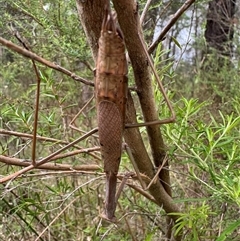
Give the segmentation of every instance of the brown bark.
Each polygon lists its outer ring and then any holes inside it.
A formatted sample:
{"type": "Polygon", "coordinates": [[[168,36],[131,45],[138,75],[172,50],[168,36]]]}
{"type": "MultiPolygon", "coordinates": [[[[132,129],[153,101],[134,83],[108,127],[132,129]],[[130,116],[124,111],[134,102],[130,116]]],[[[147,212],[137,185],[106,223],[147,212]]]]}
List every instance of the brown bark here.
{"type": "Polygon", "coordinates": [[[104,9],[108,4],[108,0],[100,0],[94,1],[92,0],[88,1],[83,1],[77,0],[77,8],[79,17],[83,27],[86,34],[87,39],[91,49],[95,63],[96,63],[98,48],[98,41],[100,37],[101,28],[104,16],[104,9]]]}

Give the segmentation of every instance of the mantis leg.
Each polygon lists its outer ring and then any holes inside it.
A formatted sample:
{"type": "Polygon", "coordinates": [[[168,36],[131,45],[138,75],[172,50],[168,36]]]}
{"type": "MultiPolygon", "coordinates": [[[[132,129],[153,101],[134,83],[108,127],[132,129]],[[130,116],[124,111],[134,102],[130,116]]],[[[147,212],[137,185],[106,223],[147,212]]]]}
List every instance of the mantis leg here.
{"type": "Polygon", "coordinates": [[[169,100],[162,84],[154,67],[153,62],[150,56],[149,55],[144,43],[140,35],[139,36],[140,40],[147,58],[150,66],[156,79],[160,90],[165,100],[170,111],[171,115],[169,118],[161,120],[157,120],[141,123],[129,123],[125,124],[125,128],[133,128],[146,126],[157,125],[172,123],[175,121],[176,117],[176,115],[171,104],[170,100],[169,100]]]}

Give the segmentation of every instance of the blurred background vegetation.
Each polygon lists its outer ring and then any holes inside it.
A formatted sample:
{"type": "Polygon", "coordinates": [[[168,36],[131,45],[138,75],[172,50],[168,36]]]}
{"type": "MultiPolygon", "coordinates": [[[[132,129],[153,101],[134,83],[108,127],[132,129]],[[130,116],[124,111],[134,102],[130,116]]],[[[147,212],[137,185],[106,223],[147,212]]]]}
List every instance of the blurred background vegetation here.
{"type": "MultiPolygon", "coordinates": [[[[168,150],[174,200],[181,206],[180,221],[175,228],[177,233],[183,228],[183,240],[233,240],[238,241],[240,234],[240,143],[239,52],[239,13],[234,1],[196,1],[172,28],[153,55],[155,66],[173,103],[177,116],[177,123],[161,126],[168,150]],[[217,23],[212,20],[218,20],[219,32],[226,37],[219,40],[216,30],[217,23]],[[214,14],[214,10],[222,17],[218,19],[214,14]],[[225,2],[234,4],[226,8],[225,2]]],[[[104,223],[98,216],[103,207],[104,197],[104,177],[99,153],[89,155],[85,153],[57,160],[54,162],[74,165],[87,164],[99,164],[99,171],[91,172],[33,170],[16,179],[1,185],[0,206],[0,239],[5,240],[158,240],[164,240],[164,211],[129,187],[125,187],[118,204],[117,215],[120,220],[118,226],[104,223]]],[[[76,2],[72,0],[43,1],[29,0],[6,1],[0,0],[0,36],[16,44],[21,45],[13,35],[15,29],[27,40],[32,51],[45,58],[60,65],[78,75],[89,80],[93,80],[94,62],[77,13],[76,2]]],[[[41,77],[41,87],[38,129],[37,134],[46,137],[54,138],[56,141],[38,140],[36,149],[37,159],[41,159],[62,147],[64,142],[68,143],[96,126],[96,113],[93,101],[76,120],[76,125],[82,132],[75,131],[69,127],[70,122],[93,94],[93,88],[76,81],[65,75],[41,64],[37,64],[41,77]]],[[[24,137],[23,133],[32,134],[34,118],[36,83],[36,78],[31,61],[0,45],[0,155],[22,159],[26,161],[31,159],[31,139],[24,137]],[[19,135],[9,133],[18,131],[19,135]]],[[[185,1],[153,0],[143,26],[148,46],[185,1]]],[[[78,149],[98,146],[97,138],[93,136],[79,143],[78,149]]],[[[22,168],[1,163],[1,178],[22,168]]],[[[127,154],[123,153],[121,168],[122,174],[132,169],[127,154]]],[[[162,103],[162,97],[156,86],[155,98],[157,102],[162,103]]],[[[163,103],[159,108],[160,116],[167,112],[167,107],[163,103]]],[[[139,13],[144,9],[146,1],[139,2],[139,13]]],[[[141,128],[143,136],[146,128],[141,128]]]]}

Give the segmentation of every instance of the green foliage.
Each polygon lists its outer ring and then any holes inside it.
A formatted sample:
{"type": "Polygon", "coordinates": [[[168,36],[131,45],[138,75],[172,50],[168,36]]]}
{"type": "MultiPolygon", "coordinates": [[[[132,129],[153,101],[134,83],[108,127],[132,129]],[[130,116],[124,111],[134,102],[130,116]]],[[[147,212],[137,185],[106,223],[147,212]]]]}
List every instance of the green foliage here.
{"type": "Polygon", "coordinates": [[[200,207],[196,207],[196,205],[192,205],[189,207],[187,207],[186,213],[171,213],[168,215],[175,215],[180,216],[177,221],[175,228],[176,228],[175,235],[179,234],[182,230],[183,228],[187,228],[189,234],[188,235],[188,239],[193,241],[197,241],[202,238],[206,238],[206,231],[208,228],[209,223],[208,222],[208,216],[215,213],[212,213],[210,207],[203,202],[201,206],[200,207]],[[201,229],[198,228],[201,227],[201,229]]]}
{"type": "Polygon", "coordinates": [[[240,227],[240,220],[239,220],[235,222],[230,224],[221,234],[216,240],[217,241],[222,241],[226,240],[227,236],[230,234],[236,229],[240,227]]]}
{"type": "MultiPolygon", "coordinates": [[[[240,125],[240,118],[234,114],[228,115],[223,115],[220,111],[221,122],[209,113],[203,113],[203,110],[207,107],[207,103],[200,103],[196,100],[191,99],[189,100],[183,99],[178,103],[177,112],[178,119],[177,123],[171,126],[165,126],[165,132],[169,139],[170,147],[170,152],[178,165],[184,165],[188,176],[189,181],[198,186],[193,188],[197,199],[183,199],[182,202],[187,202],[185,213],[171,214],[180,216],[175,227],[177,233],[185,229],[184,235],[186,240],[211,240],[217,238],[211,235],[211,229],[213,220],[223,226],[228,225],[228,219],[236,220],[238,218],[236,213],[232,213],[232,208],[240,208],[240,181],[239,177],[240,175],[239,162],[238,158],[240,153],[237,147],[240,140],[238,133],[240,125]],[[220,221],[216,221],[222,211],[218,209],[223,203],[228,204],[231,208],[223,213],[226,218],[220,221]],[[205,200],[202,204],[200,197],[205,200]]],[[[228,228],[228,235],[234,237],[236,230],[228,228]]],[[[187,190],[183,189],[186,195],[187,190]]],[[[237,228],[237,222],[234,227],[237,228]]]]}

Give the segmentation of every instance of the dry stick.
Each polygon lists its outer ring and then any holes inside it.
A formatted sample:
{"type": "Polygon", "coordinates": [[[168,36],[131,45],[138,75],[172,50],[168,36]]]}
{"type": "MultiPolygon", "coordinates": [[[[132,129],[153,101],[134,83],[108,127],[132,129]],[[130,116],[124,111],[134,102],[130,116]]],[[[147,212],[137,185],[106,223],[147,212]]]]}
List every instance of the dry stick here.
{"type": "Polygon", "coordinates": [[[72,151],[62,154],[57,155],[52,158],[51,161],[53,160],[62,159],[64,158],[73,156],[77,155],[81,153],[87,153],[99,161],[101,161],[101,158],[91,153],[91,152],[100,151],[100,147],[98,146],[94,147],[86,148],[83,149],[72,151]]]}
{"type": "Polygon", "coordinates": [[[132,153],[131,150],[127,144],[126,143],[125,147],[128,155],[131,161],[135,171],[137,175],[139,181],[143,189],[147,188],[146,187],[145,182],[142,180],[139,169],[138,168],[137,163],[136,163],[132,153]]]}
{"type": "Polygon", "coordinates": [[[153,202],[157,205],[159,205],[158,203],[154,198],[154,197],[147,192],[146,192],[142,189],[135,185],[130,183],[125,184],[132,188],[136,191],[138,192],[149,200],[153,202]]]}
{"type": "Polygon", "coordinates": [[[99,128],[95,128],[93,129],[84,135],[80,137],[74,141],[70,143],[64,147],[60,149],[46,157],[41,160],[42,161],[37,162],[35,166],[31,165],[20,170],[7,176],[0,179],[0,184],[10,180],[13,179],[14,179],[20,175],[25,173],[30,170],[34,169],[34,168],[46,163],[47,162],[52,158],[58,154],[66,150],[70,147],[82,140],[86,138],[99,130],[97,129],[99,128]]]}
{"type": "Polygon", "coordinates": [[[196,0],[187,0],[179,9],[174,15],[165,27],[164,27],[162,31],[156,40],[151,45],[148,50],[148,53],[151,55],[157,46],[163,39],[167,33],[180,17],[195,1],[196,0]]]}
{"type": "Polygon", "coordinates": [[[118,203],[118,205],[122,213],[124,214],[123,217],[127,226],[129,232],[127,233],[131,233],[130,234],[132,238],[132,241],[138,241],[138,240],[135,236],[132,230],[130,220],[127,219],[127,216],[125,211],[122,207],[120,203],[118,203]]]}
{"type": "MultiPolygon", "coordinates": [[[[59,155],[54,158],[50,159],[52,160],[64,158],[66,157],[75,155],[80,153],[85,152],[97,159],[100,160],[102,160],[101,159],[91,152],[97,151],[100,150],[100,147],[98,147],[88,148],[84,149],[76,145],[74,145],[72,146],[80,150],[69,152],[65,154],[59,155]]],[[[0,129],[0,134],[7,135],[15,136],[20,137],[23,139],[33,139],[33,135],[19,132],[4,130],[5,129],[0,129]]],[[[37,140],[42,141],[54,142],[56,144],[65,144],[65,145],[69,144],[69,142],[56,139],[48,137],[40,136],[36,136],[37,140]]],[[[3,156],[0,156],[0,160],[1,162],[1,157],[3,156]]],[[[24,165],[18,165],[21,166],[26,166],[24,165]]],[[[94,134],[93,136],[95,136],[94,134]]],[[[20,158],[19,160],[21,160],[20,158]]]]}
{"type": "MultiPolygon", "coordinates": [[[[75,124],[75,121],[78,117],[83,111],[85,108],[86,110],[86,108],[94,98],[94,95],[93,95],[82,108],[81,110],[80,108],[80,110],[71,121],[69,125],[70,129],[71,127],[72,129],[77,131],[81,133],[87,133],[85,132],[82,130],[81,130],[72,124],[75,124]]],[[[99,136],[93,135],[94,137],[98,137],[99,136]]]]}
{"type": "Polygon", "coordinates": [[[149,184],[146,188],[146,189],[143,190],[148,190],[154,182],[155,184],[157,180],[158,180],[160,171],[161,171],[165,164],[167,160],[166,155],[165,155],[164,159],[160,167],[159,167],[157,172],[149,184]]]}
{"type": "Polygon", "coordinates": [[[61,72],[69,76],[76,81],[78,81],[90,86],[94,86],[94,83],[76,75],[76,74],[64,68],[59,65],[49,61],[41,57],[36,54],[17,45],[1,37],[0,38],[0,43],[13,51],[14,51],[20,54],[25,57],[29,58],[45,65],[51,68],[61,72]]]}
{"type": "MultiPolygon", "coordinates": [[[[21,176],[22,178],[29,177],[42,177],[46,178],[48,176],[56,176],[60,175],[60,176],[64,175],[79,176],[81,175],[82,176],[84,175],[103,176],[106,174],[100,171],[100,167],[95,165],[80,165],[81,169],[77,170],[53,170],[44,172],[44,171],[39,173],[29,174],[28,174],[21,176]],[[84,168],[82,170],[82,166],[87,166],[86,172],[84,168]],[[96,166],[97,168],[93,167],[96,166]],[[97,171],[99,172],[96,172],[97,171]]],[[[43,166],[46,165],[45,163],[43,166]]]]}
{"type": "MultiPolygon", "coordinates": [[[[40,85],[41,81],[39,73],[36,65],[34,60],[32,58],[31,62],[32,61],[33,66],[37,79],[37,85],[36,98],[35,111],[34,115],[33,134],[32,153],[32,163],[35,167],[36,161],[36,146],[37,140],[36,138],[37,134],[38,116],[39,107],[40,89],[40,85]]],[[[19,32],[11,25],[11,30],[13,33],[13,34],[17,39],[23,46],[26,50],[30,50],[30,46],[28,42],[25,38],[21,36],[19,32]]]]}
{"type": "MultiPolygon", "coordinates": [[[[97,168],[97,165],[84,165],[76,166],[67,164],[63,164],[53,163],[55,164],[50,164],[46,165],[46,164],[36,167],[37,168],[41,169],[58,170],[80,170],[86,168],[86,170],[89,166],[89,170],[91,170],[93,166],[95,170],[96,166],[97,168]]],[[[10,165],[21,166],[26,167],[31,165],[31,162],[27,160],[23,159],[22,159],[0,155],[0,162],[10,165]]],[[[72,156],[77,155],[83,153],[87,153],[99,150],[101,149],[98,147],[94,147],[92,148],[88,148],[74,151],[62,154],[57,155],[50,159],[49,161],[52,161],[57,159],[61,159],[72,156]]],[[[101,158],[97,158],[98,160],[101,158]]]]}
{"type": "Polygon", "coordinates": [[[26,141],[26,142],[22,147],[17,150],[18,151],[14,153],[11,157],[14,157],[19,155],[20,152],[21,154],[22,150],[23,152],[25,148],[30,145],[31,141],[32,140],[30,140],[26,141]]]}
{"type": "Polygon", "coordinates": [[[147,3],[146,3],[140,18],[140,26],[142,26],[144,20],[150,5],[152,0],[148,0],[147,3]]]}
{"type": "Polygon", "coordinates": [[[68,207],[69,209],[69,205],[70,206],[76,201],[80,198],[78,197],[77,197],[74,199],[59,212],[55,218],[51,221],[47,227],[43,229],[43,230],[34,241],[39,241],[37,240],[41,239],[41,237],[49,228],[60,216],[61,214],[65,212],[68,207]]]}
{"type": "MultiPolygon", "coordinates": [[[[0,130],[0,134],[14,136],[21,137],[23,139],[33,139],[33,135],[31,134],[24,133],[12,131],[1,129],[0,130]]],[[[69,144],[69,142],[61,140],[60,140],[53,138],[41,136],[38,135],[36,136],[37,140],[42,141],[54,142],[56,144],[65,144],[65,145],[69,144]]],[[[78,146],[74,146],[75,148],[80,149],[80,147],[78,146]]]]}
{"type": "Polygon", "coordinates": [[[127,181],[133,174],[134,173],[129,172],[124,175],[119,187],[115,197],[116,202],[116,204],[124,187],[127,181]]]}
{"type": "MultiPolygon", "coordinates": [[[[38,104],[35,109],[34,119],[33,134],[32,152],[32,164],[35,165],[36,161],[35,162],[35,157],[36,141],[37,123],[38,111],[38,104]]],[[[23,46],[25,48],[23,49],[30,50],[30,46],[28,42],[25,38],[21,36],[19,32],[14,28],[12,24],[11,23],[10,28],[14,36],[23,46]]],[[[37,83],[37,97],[39,96],[39,92],[40,84],[37,83]]],[[[37,70],[36,66],[33,59],[32,62],[35,72],[36,74],[37,70]]],[[[40,77],[38,80],[38,74],[37,76],[37,82],[40,81],[40,77]]],[[[37,103],[39,100],[38,98],[37,103]]]]}
{"type": "Polygon", "coordinates": [[[75,121],[82,112],[83,112],[93,99],[94,97],[94,95],[93,95],[82,108],[81,110],[80,108],[80,110],[71,121],[69,124],[69,127],[80,132],[79,128],[78,128],[73,125],[75,121]]]}
{"type": "Polygon", "coordinates": [[[36,149],[37,137],[36,139],[37,134],[38,118],[39,107],[40,91],[40,87],[41,81],[39,73],[34,60],[32,60],[33,65],[37,78],[37,83],[36,100],[35,108],[34,119],[33,135],[32,152],[32,163],[34,167],[36,164],[36,149]]]}
{"type": "MultiPolygon", "coordinates": [[[[32,139],[33,137],[33,135],[31,134],[24,133],[12,131],[7,130],[3,129],[0,129],[0,134],[7,135],[15,136],[23,138],[32,139]]],[[[56,139],[48,137],[41,136],[37,135],[36,138],[41,141],[56,142],[56,144],[69,144],[69,142],[56,139]]]]}
{"type": "MultiPolygon", "coordinates": [[[[144,196],[151,201],[158,205],[159,205],[152,195],[151,195],[147,192],[145,191],[141,188],[140,187],[128,182],[126,183],[125,184],[139,192],[140,194],[144,196]]],[[[147,183],[149,183],[151,179],[147,176],[143,174],[140,173],[139,175],[140,175],[142,180],[143,180],[147,183]]],[[[139,180],[139,177],[136,175],[138,174],[134,175],[131,173],[131,178],[134,180],[139,180]]],[[[118,175],[118,179],[123,180],[125,177],[125,175],[118,175]]]]}

